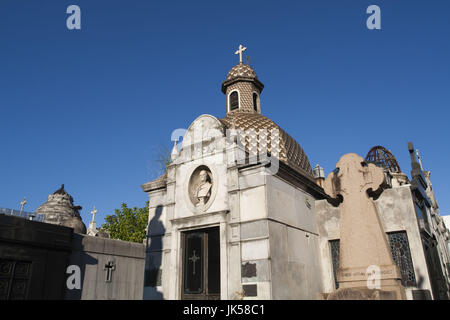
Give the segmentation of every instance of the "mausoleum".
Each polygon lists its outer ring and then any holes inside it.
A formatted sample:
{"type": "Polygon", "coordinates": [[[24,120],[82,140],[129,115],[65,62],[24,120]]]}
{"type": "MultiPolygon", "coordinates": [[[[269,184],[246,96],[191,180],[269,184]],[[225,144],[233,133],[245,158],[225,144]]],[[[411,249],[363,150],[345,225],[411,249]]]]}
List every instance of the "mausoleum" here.
{"type": "MultiPolygon", "coordinates": [[[[324,189],[325,175],[319,165],[313,171],[307,155],[298,142],[273,121],[263,115],[264,106],[262,96],[264,86],[251,66],[242,62],[242,53],[245,49],[241,45],[236,53],[240,55],[240,62],[229,71],[221,89],[225,97],[225,118],[204,114],[193,121],[185,132],[171,136],[175,142],[171,162],[162,176],[141,186],[150,199],[144,290],[144,299],[322,299],[339,288],[339,274],[342,199],[327,194],[324,189]],[[180,148],[176,142],[182,137],[180,148]]],[[[377,241],[381,241],[379,253],[389,265],[381,270],[392,274],[382,280],[398,289],[396,298],[420,299],[448,297],[449,251],[441,252],[445,236],[433,234],[424,235],[420,220],[433,225],[432,216],[440,215],[429,200],[428,184],[416,186],[420,172],[413,170],[412,181],[396,166],[387,166],[395,162],[395,157],[389,158],[386,165],[373,155],[366,160],[381,179],[379,190],[369,190],[362,195],[375,210],[371,221],[376,222],[377,241]],[[426,245],[439,248],[428,252],[422,247],[426,245]],[[434,277],[430,273],[431,264],[436,269],[434,277]]],[[[364,283],[366,277],[363,272],[357,283],[364,283]]],[[[352,257],[344,261],[357,261],[352,257]]]]}

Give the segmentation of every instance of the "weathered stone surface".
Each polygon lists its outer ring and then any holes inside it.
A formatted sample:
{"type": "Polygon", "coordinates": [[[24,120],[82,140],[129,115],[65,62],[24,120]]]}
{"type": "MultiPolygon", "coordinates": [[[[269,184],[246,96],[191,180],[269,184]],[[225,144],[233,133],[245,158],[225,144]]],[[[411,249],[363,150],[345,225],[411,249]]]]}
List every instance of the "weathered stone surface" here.
{"type": "Polygon", "coordinates": [[[240,235],[242,240],[255,238],[262,237],[266,237],[269,235],[268,226],[268,222],[265,220],[256,220],[258,221],[253,221],[241,224],[240,235]]]}
{"type": "Polygon", "coordinates": [[[256,265],[257,264],[248,262],[243,264],[242,265],[242,276],[243,278],[256,277],[257,273],[256,265]]]}
{"type": "Polygon", "coordinates": [[[339,289],[332,293],[323,296],[327,300],[396,300],[397,298],[395,291],[388,291],[375,289],[361,288],[345,288],[343,289],[339,289]]]}
{"type": "Polygon", "coordinates": [[[83,208],[80,206],[74,206],[73,202],[73,198],[64,190],[64,185],[62,185],[60,189],[49,195],[47,201],[39,207],[36,211],[36,213],[45,215],[45,222],[53,224],[60,225],[73,228],[76,233],[86,234],[86,227],[82,221],[79,211],[83,208]]]}
{"type": "Polygon", "coordinates": [[[329,174],[325,182],[325,192],[333,198],[339,198],[343,201],[339,205],[341,215],[340,228],[340,265],[338,271],[338,279],[340,291],[346,288],[359,288],[356,292],[349,291],[355,300],[360,293],[362,298],[372,297],[361,293],[360,288],[366,285],[373,275],[381,289],[387,288],[397,291],[396,298],[401,299],[405,297],[404,290],[400,283],[400,273],[392,258],[387,241],[375,204],[368,194],[378,189],[384,180],[384,172],[373,164],[366,164],[360,156],[352,153],[342,156],[337,165],[337,169],[329,174]],[[375,266],[380,272],[374,275],[370,272],[375,266]]]}
{"type": "Polygon", "coordinates": [[[259,260],[255,260],[242,263],[241,271],[242,283],[252,283],[266,281],[271,281],[270,273],[270,269],[271,265],[269,259],[261,259],[259,260]]]}
{"type": "Polygon", "coordinates": [[[70,259],[69,264],[79,266],[81,270],[81,289],[66,290],[65,299],[74,300],[138,300],[142,299],[144,280],[145,258],[145,244],[89,236],[77,234],[74,234],[72,241],[73,250],[70,259]],[[112,270],[108,271],[107,265],[113,266],[112,270]],[[107,277],[109,274],[109,282],[107,277]]]}
{"type": "Polygon", "coordinates": [[[66,281],[66,265],[71,249],[71,238],[73,232],[70,228],[37,222],[17,217],[0,214],[0,271],[2,289],[7,289],[9,285],[12,290],[0,290],[0,300],[63,300],[66,281]]]}

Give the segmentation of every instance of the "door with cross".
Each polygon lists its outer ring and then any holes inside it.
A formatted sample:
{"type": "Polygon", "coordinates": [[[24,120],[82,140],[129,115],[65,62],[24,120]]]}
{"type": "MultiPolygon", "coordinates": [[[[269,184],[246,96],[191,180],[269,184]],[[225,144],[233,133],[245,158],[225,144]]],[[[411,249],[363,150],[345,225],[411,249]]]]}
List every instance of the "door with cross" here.
{"type": "Polygon", "coordinates": [[[183,270],[182,292],[182,299],[220,299],[220,254],[219,231],[219,226],[213,228],[201,229],[182,233],[183,270]]]}

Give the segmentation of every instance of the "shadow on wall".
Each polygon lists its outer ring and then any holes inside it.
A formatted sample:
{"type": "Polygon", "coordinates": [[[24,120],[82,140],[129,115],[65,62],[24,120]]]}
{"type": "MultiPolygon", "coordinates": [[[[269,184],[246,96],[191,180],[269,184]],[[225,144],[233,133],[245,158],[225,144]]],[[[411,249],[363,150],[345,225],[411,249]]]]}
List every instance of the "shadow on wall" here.
{"type": "MultiPolygon", "coordinates": [[[[73,234],[73,247],[75,248],[71,255],[69,264],[78,266],[80,269],[80,273],[81,281],[80,279],[81,289],[68,289],[67,284],[65,282],[66,288],[65,300],[81,300],[86,271],[86,265],[98,265],[98,260],[82,250],[82,243],[83,237],[77,234],[73,234]]],[[[66,273],[66,282],[70,275],[66,273]]]]}
{"type": "Polygon", "coordinates": [[[163,223],[159,220],[162,214],[163,206],[156,206],[154,217],[150,220],[148,227],[147,242],[146,266],[144,288],[144,299],[158,300],[162,300],[163,298],[162,292],[159,292],[157,287],[161,285],[161,278],[162,272],[161,268],[162,260],[162,251],[163,247],[162,240],[165,233],[165,229],[163,223]]]}
{"type": "Polygon", "coordinates": [[[424,277],[420,274],[418,274],[418,278],[417,285],[418,288],[422,288],[424,281],[424,277]]]}

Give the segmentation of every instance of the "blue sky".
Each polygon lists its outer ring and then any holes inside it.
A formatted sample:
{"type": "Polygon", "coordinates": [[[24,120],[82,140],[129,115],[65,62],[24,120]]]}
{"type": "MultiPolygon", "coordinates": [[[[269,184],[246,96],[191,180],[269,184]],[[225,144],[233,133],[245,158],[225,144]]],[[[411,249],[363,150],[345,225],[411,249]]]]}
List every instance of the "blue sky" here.
{"type": "Polygon", "coordinates": [[[239,61],[234,52],[240,44],[246,45],[253,66],[265,87],[261,97],[262,113],[276,122],[301,144],[314,167],[319,162],[329,174],[343,153],[354,152],[364,157],[373,145],[383,145],[395,155],[403,171],[411,175],[407,141],[412,141],[421,154],[425,169],[433,171],[431,177],[442,214],[450,213],[450,194],[448,162],[450,158],[449,138],[450,66],[450,2],[445,0],[424,1],[340,0],[312,1],[228,1],[70,0],[1,0],[0,6],[0,207],[17,209],[22,198],[28,198],[26,210],[33,211],[63,183],[78,205],[83,206],[82,217],[87,225],[93,205],[99,209],[97,220],[101,223],[106,214],[110,214],[124,202],[131,206],[143,206],[148,197],[139,186],[156,177],[160,167],[157,160],[162,149],[171,148],[170,133],[177,128],[186,128],[200,114],[208,113],[220,118],[225,115],[225,97],[219,90],[228,70],[239,61]],[[67,30],[66,25],[66,7],[76,3],[81,9],[81,30],[67,30]],[[374,3],[381,8],[381,30],[368,30],[366,8],[374,3]]]}

